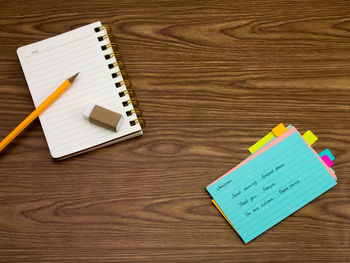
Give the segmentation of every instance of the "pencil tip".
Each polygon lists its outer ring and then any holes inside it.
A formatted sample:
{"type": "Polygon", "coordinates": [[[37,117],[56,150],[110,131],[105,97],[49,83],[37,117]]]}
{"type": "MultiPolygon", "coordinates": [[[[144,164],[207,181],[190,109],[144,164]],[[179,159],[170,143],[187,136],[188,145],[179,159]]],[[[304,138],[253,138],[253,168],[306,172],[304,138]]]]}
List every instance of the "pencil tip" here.
{"type": "Polygon", "coordinates": [[[76,74],[69,78],[68,79],[69,82],[72,83],[79,73],[80,72],[76,73],[76,74]]]}

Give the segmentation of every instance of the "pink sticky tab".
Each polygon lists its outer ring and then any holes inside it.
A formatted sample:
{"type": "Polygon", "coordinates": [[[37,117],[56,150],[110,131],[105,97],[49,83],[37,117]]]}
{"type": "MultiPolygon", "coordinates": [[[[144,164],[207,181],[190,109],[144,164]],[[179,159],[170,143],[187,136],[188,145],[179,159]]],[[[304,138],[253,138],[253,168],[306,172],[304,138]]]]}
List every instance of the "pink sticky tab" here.
{"type": "Polygon", "coordinates": [[[325,162],[328,167],[332,167],[334,164],[330,158],[327,156],[329,155],[325,155],[320,158],[325,162]]]}

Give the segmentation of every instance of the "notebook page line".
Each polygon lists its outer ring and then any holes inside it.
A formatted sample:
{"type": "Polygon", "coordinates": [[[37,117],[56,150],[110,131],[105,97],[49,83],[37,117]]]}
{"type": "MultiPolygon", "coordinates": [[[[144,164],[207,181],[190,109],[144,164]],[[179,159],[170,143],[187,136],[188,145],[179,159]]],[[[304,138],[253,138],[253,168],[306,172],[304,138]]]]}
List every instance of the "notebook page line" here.
{"type": "Polygon", "coordinates": [[[103,104],[111,99],[113,99],[113,103],[118,109],[122,109],[124,111],[122,107],[122,103],[116,99],[118,98],[117,92],[114,97],[114,99],[110,98],[107,100],[103,99],[105,98],[105,94],[102,90],[95,94],[97,95],[92,99],[91,100],[90,94],[83,95],[79,98],[74,100],[70,99],[70,101],[58,101],[50,111],[48,111],[51,117],[57,121],[61,120],[60,119],[60,118],[69,116],[70,114],[82,106],[84,108],[88,103],[103,104]],[[75,103],[72,106],[71,103],[75,103]]]}
{"type": "MultiPolygon", "coordinates": [[[[76,97],[72,95],[81,95],[81,92],[87,92],[94,88],[90,86],[94,86],[93,85],[105,86],[109,85],[110,81],[111,80],[107,79],[101,82],[96,78],[98,77],[105,76],[105,71],[96,71],[90,75],[89,72],[81,71],[83,72],[79,72],[79,75],[84,75],[84,79],[83,80],[79,79],[76,79],[76,81],[69,90],[67,90],[66,94],[69,94],[69,99],[71,100],[76,98],[76,97]],[[86,78],[85,76],[86,75],[90,78],[86,78]]],[[[39,86],[37,87],[42,91],[42,95],[37,97],[37,99],[41,101],[45,99],[49,95],[57,88],[54,84],[49,84],[45,85],[39,86]],[[53,88],[47,88],[46,89],[46,87],[50,86],[53,88]]],[[[64,95],[65,101],[69,101],[68,99],[68,95],[64,95]]],[[[58,80],[55,82],[57,82],[62,80],[58,80]]]]}
{"type": "MultiPolygon", "coordinates": [[[[70,65],[68,65],[72,67],[68,67],[67,65],[64,66],[65,70],[66,71],[59,71],[59,70],[55,68],[45,72],[45,74],[53,72],[54,78],[55,76],[58,81],[58,76],[63,75],[67,75],[73,71],[73,69],[77,69],[76,64],[77,61],[76,61],[70,65]]],[[[79,67],[79,72],[83,70],[85,71],[94,69],[95,67],[90,65],[92,65],[98,61],[96,60],[86,60],[85,58],[85,64],[81,64],[80,69],[79,67]]],[[[40,84],[47,85],[51,83],[52,83],[53,78],[48,77],[42,78],[34,78],[33,76],[32,80],[36,82],[36,84],[40,84]]],[[[112,69],[110,69],[107,67],[109,63],[113,63],[113,59],[112,61],[106,61],[106,67],[110,70],[111,70],[111,73],[120,71],[119,67],[117,65],[112,69]]],[[[114,78],[117,80],[122,80],[121,76],[116,77],[118,78],[114,78]]],[[[62,68],[61,64],[57,66],[56,64],[55,64],[57,68],[62,68]]],[[[38,74],[41,76],[44,74],[38,74]]]]}
{"type": "Polygon", "coordinates": [[[34,60],[28,62],[29,65],[34,68],[34,67],[38,69],[42,68],[46,68],[45,65],[49,64],[53,61],[55,61],[55,63],[60,64],[63,62],[68,62],[72,60],[75,56],[75,58],[80,56],[84,58],[84,56],[88,54],[90,52],[96,51],[96,49],[95,45],[91,44],[85,44],[87,45],[79,44],[75,49],[71,48],[70,48],[68,52],[66,52],[64,57],[63,58],[60,54],[64,53],[64,51],[56,50],[57,51],[50,56],[48,55],[50,54],[46,54],[40,57],[40,53],[36,55],[38,57],[34,60]]]}
{"type": "MultiPolygon", "coordinates": [[[[118,131],[119,132],[129,128],[129,120],[130,118],[123,115],[124,119],[124,122],[122,126],[118,131]]],[[[60,137],[64,137],[68,132],[64,130],[62,131],[57,130],[56,133],[52,133],[53,136],[58,138],[60,137]]],[[[96,128],[92,125],[88,125],[88,128],[85,129],[87,132],[90,131],[94,130],[96,128]]],[[[76,127],[81,125],[79,124],[76,127]]],[[[73,125],[72,128],[75,128],[73,125]]],[[[85,121],[88,122],[88,120],[85,121]]]]}
{"type": "MultiPolygon", "coordinates": [[[[136,126],[135,124],[135,126],[127,128],[124,129],[117,132],[110,131],[100,127],[96,126],[90,129],[88,133],[82,133],[80,137],[66,137],[67,140],[62,140],[60,144],[56,146],[58,151],[65,150],[71,148],[75,148],[76,150],[82,147],[83,145],[83,148],[90,147],[105,141],[106,140],[110,140],[118,138],[134,131],[138,130],[136,126]],[[92,141],[90,140],[90,136],[95,139],[92,141]]],[[[88,128],[88,126],[83,126],[83,128],[88,128]]]]}
{"type": "MultiPolygon", "coordinates": [[[[83,102],[87,105],[87,100],[90,103],[96,102],[103,98],[106,98],[106,90],[109,89],[109,95],[108,99],[113,99],[117,105],[121,106],[123,101],[126,101],[130,98],[127,93],[123,96],[118,95],[120,92],[125,91],[125,87],[120,89],[110,85],[109,81],[105,80],[100,83],[94,81],[94,84],[90,85],[81,85],[73,87],[69,90],[67,90],[65,94],[53,104],[51,108],[46,111],[55,115],[52,116],[57,116],[54,113],[60,112],[60,114],[68,111],[70,107],[75,107],[78,103],[83,102]]],[[[39,98],[43,100],[47,97],[45,96],[39,98]]],[[[50,94],[50,91],[46,92],[50,94]]]]}
{"type": "MultiPolygon", "coordinates": [[[[65,56],[65,58],[61,61],[53,60],[45,61],[48,63],[45,63],[35,66],[28,64],[34,72],[34,74],[30,76],[32,77],[30,78],[34,79],[39,82],[43,79],[46,79],[44,78],[39,78],[42,77],[42,76],[57,70],[62,69],[62,64],[67,71],[66,67],[71,66],[77,65],[77,64],[86,66],[90,64],[88,63],[96,62],[97,59],[96,57],[89,58],[85,57],[81,57],[86,55],[92,52],[90,51],[85,54],[80,54],[82,53],[77,52],[73,54],[65,56]]],[[[104,59],[102,56],[98,58],[98,60],[104,59]]],[[[57,72],[56,74],[52,74],[53,76],[57,76],[57,72]]]]}
{"type": "MultiPolygon", "coordinates": [[[[69,133],[65,130],[63,129],[62,131],[58,130],[56,130],[56,133],[52,133],[52,137],[53,136],[57,138],[63,137],[69,133]]],[[[129,125],[129,117],[127,117],[123,115],[125,119],[124,120],[125,124],[128,125],[129,125]]],[[[129,127],[124,127],[123,129],[124,124],[121,128],[118,129],[118,132],[122,131],[128,128],[129,127]]],[[[94,129],[91,124],[90,126],[89,124],[89,128],[86,129],[86,131],[90,131],[94,129]]],[[[75,125],[77,126],[72,125],[72,128],[76,128],[81,125],[79,124],[75,125]]],[[[135,115],[134,118],[132,119],[135,119],[135,115]]],[[[85,121],[88,122],[88,120],[85,121]]]]}
{"type": "MultiPolygon", "coordinates": [[[[93,136],[99,135],[99,136],[95,141],[103,141],[107,138],[109,138],[108,140],[117,138],[125,135],[132,132],[132,127],[124,128],[123,130],[119,130],[117,133],[112,131],[107,130],[108,132],[105,131],[105,129],[97,126],[95,127],[90,129],[90,131],[87,135],[93,136]],[[104,131],[103,135],[101,135],[101,131],[104,131]]],[[[92,144],[91,141],[88,136],[85,136],[85,134],[82,134],[81,138],[79,138],[79,142],[76,138],[70,138],[70,140],[65,141],[59,144],[57,147],[58,150],[63,149],[67,147],[78,147],[82,145],[95,145],[97,144],[95,142],[92,144]]],[[[136,126],[134,130],[135,132],[136,130],[136,126]]]]}
{"type": "MultiPolygon", "coordinates": [[[[71,74],[73,70],[75,71],[77,65],[84,69],[86,68],[88,69],[92,69],[94,64],[95,63],[99,61],[100,59],[93,58],[81,60],[79,61],[78,59],[74,58],[75,59],[70,60],[74,62],[67,63],[63,63],[59,64],[54,61],[49,62],[51,63],[51,64],[44,68],[36,68],[32,67],[32,69],[36,72],[41,72],[37,74],[33,74],[33,75],[30,80],[34,80],[38,84],[49,79],[52,77],[56,78],[61,76],[64,74],[71,74]]],[[[106,62],[106,67],[108,67],[108,65],[106,62]]]]}
{"type": "Polygon", "coordinates": [[[68,45],[75,42],[80,41],[89,37],[91,37],[91,34],[87,35],[86,35],[82,37],[71,41],[72,42],[67,42],[62,44],[49,49],[44,50],[40,51],[40,53],[33,54],[29,55],[26,56],[26,58],[34,57],[39,54],[41,54],[45,52],[51,51],[57,48],[59,48],[63,46],[68,45]]]}

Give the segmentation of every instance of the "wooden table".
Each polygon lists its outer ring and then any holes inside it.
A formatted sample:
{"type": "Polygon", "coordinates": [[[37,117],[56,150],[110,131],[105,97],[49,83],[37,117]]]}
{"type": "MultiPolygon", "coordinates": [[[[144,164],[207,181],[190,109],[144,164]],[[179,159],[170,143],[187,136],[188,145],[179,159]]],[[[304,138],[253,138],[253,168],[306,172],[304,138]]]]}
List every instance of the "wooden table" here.
{"type": "Polygon", "coordinates": [[[0,262],[278,262],[348,262],[350,255],[350,152],[350,1],[286,1],[247,0],[229,1],[90,1],[0,1],[0,138],[4,138],[34,107],[16,53],[17,48],[98,20],[111,25],[147,123],[144,136],[60,162],[52,162],[39,121],[32,124],[0,157],[0,262]],[[328,147],[336,157],[334,168],[339,179],[337,186],[245,246],[211,203],[204,187],[248,156],[248,148],[280,122],[294,125],[302,132],[310,129],[320,138],[313,146],[318,152],[328,147]]]}

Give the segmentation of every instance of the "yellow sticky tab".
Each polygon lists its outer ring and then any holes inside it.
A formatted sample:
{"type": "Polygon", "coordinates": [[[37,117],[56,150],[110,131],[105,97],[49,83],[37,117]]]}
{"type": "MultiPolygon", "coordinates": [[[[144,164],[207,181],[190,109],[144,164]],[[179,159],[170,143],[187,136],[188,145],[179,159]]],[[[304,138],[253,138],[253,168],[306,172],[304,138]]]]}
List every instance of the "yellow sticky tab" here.
{"type": "Polygon", "coordinates": [[[303,137],[307,142],[310,146],[319,139],[309,130],[303,134],[303,137]]]}
{"type": "Polygon", "coordinates": [[[212,202],[219,211],[230,225],[236,232],[237,234],[237,232],[231,223],[227,218],[220,208],[217,204],[214,199],[211,200],[212,202]]]}
{"type": "Polygon", "coordinates": [[[272,129],[273,134],[278,137],[285,133],[287,130],[287,128],[282,124],[284,123],[280,123],[280,124],[276,126],[276,127],[272,129]]]}
{"type": "Polygon", "coordinates": [[[262,147],[273,139],[276,138],[274,134],[271,132],[269,133],[261,139],[248,149],[250,152],[252,154],[257,151],[262,147]]]}

